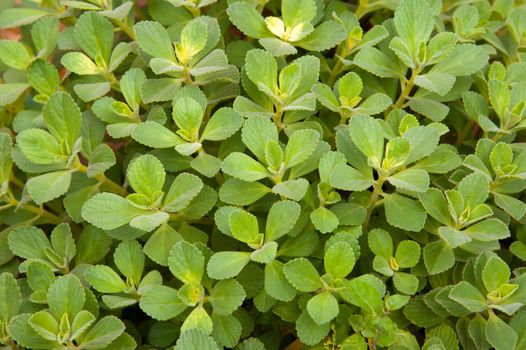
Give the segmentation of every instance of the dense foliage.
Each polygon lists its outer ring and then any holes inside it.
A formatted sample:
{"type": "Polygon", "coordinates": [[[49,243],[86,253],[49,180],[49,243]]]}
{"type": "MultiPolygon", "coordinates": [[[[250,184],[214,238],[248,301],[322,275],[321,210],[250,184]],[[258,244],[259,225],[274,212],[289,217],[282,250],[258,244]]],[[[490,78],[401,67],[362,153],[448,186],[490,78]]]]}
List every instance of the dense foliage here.
{"type": "Polygon", "coordinates": [[[335,0],[136,0],[2,0],[0,6],[0,215],[0,342],[7,349],[137,349],[213,350],[386,349],[395,350],[526,349],[526,196],[526,4],[520,0],[364,0],[347,2],[335,0]]]}

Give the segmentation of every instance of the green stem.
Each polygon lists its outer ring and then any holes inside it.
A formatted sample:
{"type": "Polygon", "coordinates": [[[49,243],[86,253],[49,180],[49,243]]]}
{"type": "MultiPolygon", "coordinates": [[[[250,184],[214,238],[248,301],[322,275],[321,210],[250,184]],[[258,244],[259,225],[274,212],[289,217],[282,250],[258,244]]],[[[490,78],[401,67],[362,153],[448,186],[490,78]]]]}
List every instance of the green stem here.
{"type": "Polygon", "coordinates": [[[276,105],[275,108],[276,109],[275,113],[273,117],[273,121],[280,131],[283,129],[282,120],[281,120],[283,113],[282,106],[280,105],[276,105]]]}
{"type": "MultiPolygon", "coordinates": [[[[113,192],[123,196],[127,193],[126,189],[125,189],[121,186],[108,178],[103,174],[99,174],[94,177],[98,182],[103,184],[109,189],[113,192]]],[[[88,170],[88,168],[82,164],[78,160],[75,168],[79,171],[85,174],[87,174],[88,170]]]]}
{"type": "Polygon", "coordinates": [[[196,7],[188,6],[186,8],[193,16],[195,18],[200,16],[200,8],[196,7]]]}
{"type": "Polygon", "coordinates": [[[122,31],[128,35],[128,37],[134,41],[136,40],[135,32],[134,32],[133,28],[129,25],[127,21],[121,21],[117,19],[114,19],[113,21],[122,31]]]}
{"type": "Polygon", "coordinates": [[[375,207],[379,197],[382,192],[382,186],[385,180],[383,177],[380,177],[373,186],[373,191],[367,205],[367,212],[363,227],[364,227],[364,230],[367,230],[370,220],[373,211],[375,207]]]}
{"type": "Polygon", "coordinates": [[[400,95],[394,104],[393,103],[392,109],[396,109],[401,108],[406,101],[410,94],[414,86],[414,81],[418,75],[421,71],[422,68],[418,67],[416,67],[416,68],[412,70],[412,73],[410,78],[405,85],[400,95]]]}
{"type": "Polygon", "coordinates": [[[355,12],[356,17],[359,19],[364,16],[367,12],[368,2],[368,0],[361,0],[360,2],[359,0],[359,5],[355,12]]]}
{"type": "Polygon", "coordinates": [[[61,218],[55,215],[41,207],[36,207],[26,203],[20,205],[20,201],[15,198],[11,196],[8,199],[9,206],[16,207],[21,206],[19,207],[38,216],[36,217],[41,217],[47,219],[51,223],[59,225],[62,221],[61,218]]]}

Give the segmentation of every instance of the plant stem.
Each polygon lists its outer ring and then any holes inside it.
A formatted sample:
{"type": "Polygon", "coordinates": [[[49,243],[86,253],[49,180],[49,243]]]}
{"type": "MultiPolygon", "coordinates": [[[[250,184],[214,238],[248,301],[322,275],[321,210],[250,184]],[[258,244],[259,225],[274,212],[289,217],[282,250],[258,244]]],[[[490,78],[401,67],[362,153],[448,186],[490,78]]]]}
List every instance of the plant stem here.
{"type": "Polygon", "coordinates": [[[342,68],[343,68],[343,64],[341,59],[337,58],[337,61],[330,72],[329,77],[327,81],[327,84],[331,87],[333,86],[336,80],[336,79],[341,72],[342,68]]]}
{"type": "Polygon", "coordinates": [[[275,113],[273,117],[273,121],[280,131],[284,128],[283,127],[281,120],[283,113],[282,106],[280,105],[276,105],[275,108],[276,109],[275,113]]]}
{"type": "Polygon", "coordinates": [[[122,31],[128,35],[128,37],[135,41],[136,39],[135,33],[133,29],[128,23],[127,21],[121,21],[117,19],[114,19],[113,21],[122,31]]]}
{"type": "MultiPolygon", "coordinates": [[[[51,223],[59,225],[62,221],[61,218],[55,215],[41,207],[36,207],[26,203],[25,203],[20,206],[20,207],[25,210],[34,213],[39,217],[46,218],[51,223]]],[[[17,199],[11,196],[9,196],[8,200],[9,206],[17,207],[20,203],[17,199]]]]}
{"type": "Polygon", "coordinates": [[[393,103],[392,109],[396,109],[401,108],[409,96],[414,86],[414,81],[418,75],[421,71],[422,68],[418,67],[417,67],[412,70],[412,72],[411,77],[405,85],[400,95],[394,104],[393,103]]]}
{"type": "Polygon", "coordinates": [[[200,16],[200,8],[196,7],[188,6],[186,6],[186,8],[193,16],[195,18],[200,16]]]}
{"type": "MultiPolygon", "coordinates": [[[[123,187],[108,178],[102,173],[102,174],[97,175],[93,178],[95,179],[99,182],[105,185],[113,192],[118,194],[122,196],[126,194],[128,192],[123,187]]],[[[85,174],[87,174],[88,170],[88,168],[82,164],[78,160],[75,168],[79,171],[85,174]]]]}
{"type": "Polygon", "coordinates": [[[382,192],[382,186],[385,180],[383,177],[379,177],[379,178],[373,186],[373,191],[367,205],[367,212],[365,221],[363,226],[365,231],[366,230],[367,230],[371,216],[379,197],[382,192]]]}

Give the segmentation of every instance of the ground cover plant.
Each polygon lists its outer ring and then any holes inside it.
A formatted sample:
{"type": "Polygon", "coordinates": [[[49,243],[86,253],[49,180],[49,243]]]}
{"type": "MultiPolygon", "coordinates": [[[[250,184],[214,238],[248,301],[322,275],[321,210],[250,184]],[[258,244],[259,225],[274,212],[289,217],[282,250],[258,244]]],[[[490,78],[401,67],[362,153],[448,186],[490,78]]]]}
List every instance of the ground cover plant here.
{"type": "Polygon", "coordinates": [[[526,349],[526,131],[526,2],[519,0],[147,0],[4,0],[0,2],[0,348],[11,349],[47,349],[302,350],[373,350],[526,349]]]}

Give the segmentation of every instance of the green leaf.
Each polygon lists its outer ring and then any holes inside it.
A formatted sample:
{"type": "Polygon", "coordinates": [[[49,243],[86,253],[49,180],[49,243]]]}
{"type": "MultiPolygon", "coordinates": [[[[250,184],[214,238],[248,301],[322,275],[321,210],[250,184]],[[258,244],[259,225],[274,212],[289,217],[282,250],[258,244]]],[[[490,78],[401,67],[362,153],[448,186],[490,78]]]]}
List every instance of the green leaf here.
{"type": "Polygon", "coordinates": [[[52,247],[44,232],[40,229],[34,226],[23,226],[16,228],[9,234],[8,239],[9,249],[16,255],[25,259],[40,259],[47,260],[44,251],[47,248],[51,249],[52,247]]]}
{"type": "Polygon", "coordinates": [[[100,74],[101,70],[97,66],[91,59],[84,54],[79,52],[71,52],[64,55],[61,59],[61,64],[65,67],[70,71],[76,74],[81,75],[93,75],[100,74]]]}
{"type": "Polygon", "coordinates": [[[225,316],[233,313],[243,302],[245,300],[246,294],[240,283],[232,279],[219,281],[215,284],[210,293],[210,302],[215,313],[225,316]]]}
{"type": "Polygon", "coordinates": [[[418,288],[419,282],[418,278],[412,274],[401,272],[395,272],[393,276],[393,282],[396,289],[401,292],[406,294],[411,295],[415,294],[418,288]]]}
{"type": "Polygon", "coordinates": [[[153,148],[171,148],[176,146],[184,142],[173,132],[159,123],[152,121],[145,121],[145,122],[138,124],[133,130],[131,134],[134,140],[140,143],[153,148]]]}
{"type": "Polygon", "coordinates": [[[219,190],[219,196],[222,202],[237,205],[248,205],[257,201],[271,191],[268,187],[258,182],[248,182],[236,179],[237,178],[232,178],[225,181],[221,186],[219,190]]]}
{"type": "Polygon", "coordinates": [[[388,260],[393,256],[393,244],[392,239],[389,233],[382,229],[372,229],[368,234],[368,243],[369,247],[374,254],[382,257],[388,260]]]}
{"type": "Polygon", "coordinates": [[[298,46],[310,51],[325,51],[337,45],[346,39],[346,35],[345,28],[341,24],[334,20],[325,21],[315,28],[315,30],[306,37],[295,43],[298,46]]]}
{"type": "Polygon", "coordinates": [[[312,154],[318,145],[320,135],[317,131],[309,129],[305,129],[303,130],[299,130],[290,135],[289,140],[285,149],[284,158],[283,162],[286,167],[289,168],[299,164],[307,160],[312,154]]]}
{"type": "Polygon", "coordinates": [[[500,220],[495,218],[490,219],[484,220],[473,225],[464,230],[463,233],[469,237],[481,241],[491,241],[495,240],[504,239],[510,236],[509,228],[500,220]]]}
{"type": "Polygon", "coordinates": [[[232,347],[236,345],[240,340],[241,335],[242,331],[242,326],[240,322],[234,315],[222,316],[214,312],[212,315],[213,328],[212,335],[215,340],[222,345],[228,347],[232,347]]]}
{"type": "Polygon", "coordinates": [[[316,97],[319,102],[324,106],[334,112],[338,112],[340,104],[336,96],[330,87],[326,85],[321,83],[317,83],[312,87],[312,91],[316,97]]]}
{"type": "Polygon", "coordinates": [[[245,211],[241,210],[236,210],[230,214],[228,222],[233,237],[234,237],[242,242],[251,243],[255,241],[259,233],[259,230],[257,218],[253,215],[245,211]]]}
{"type": "Polygon", "coordinates": [[[220,350],[217,344],[212,337],[208,336],[205,332],[199,329],[195,328],[196,329],[190,329],[182,332],[173,350],[199,350],[203,349],[212,350],[220,350]]]}
{"type": "Polygon", "coordinates": [[[375,93],[367,98],[364,102],[360,104],[358,108],[356,108],[356,112],[363,113],[369,115],[375,115],[380,113],[386,110],[393,102],[390,97],[385,94],[381,93],[375,93]]]}
{"type": "Polygon", "coordinates": [[[113,255],[116,266],[126,278],[128,281],[132,281],[137,287],[140,283],[143,272],[145,259],[141,246],[136,240],[127,240],[121,242],[117,247],[113,255]]]}
{"type": "Polygon", "coordinates": [[[162,190],[165,180],[166,173],[162,164],[155,156],[149,155],[142,155],[133,160],[128,167],[127,172],[127,176],[131,186],[137,193],[140,193],[152,198],[155,193],[162,190]]]}
{"type": "Polygon", "coordinates": [[[120,88],[128,106],[134,111],[138,111],[142,100],[141,93],[141,87],[142,83],[146,80],[146,75],[141,69],[137,68],[132,68],[127,71],[120,79],[120,88]]]}
{"type": "Polygon", "coordinates": [[[10,273],[5,272],[0,275],[0,319],[7,323],[14,317],[18,314],[21,303],[21,293],[17,282],[14,278],[10,273]]]}
{"type": "Polygon", "coordinates": [[[207,123],[204,130],[203,129],[202,138],[204,140],[219,141],[224,140],[228,138],[238,131],[241,127],[244,121],[241,115],[231,108],[223,107],[216,111],[207,123]]]}
{"type": "Polygon", "coordinates": [[[18,41],[10,40],[0,40],[0,60],[7,65],[13,68],[20,70],[26,70],[29,65],[34,59],[33,55],[25,45],[18,41]]]}
{"type": "Polygon", "coordinates": [[[59,35],[59,23],[58,19],[53,16],[46,16],[35,23],[31,28],[31,32],[32,40],[34,44],[38,57],[43,59],[47,59],[49,55],[51,55],[55,49],[58,41],[59,35]]]}
{"type": "Polygon", "coordinates": [[[137,37],[137,41],[141,49],[152,57],[158,57],[173,61],[175,60],[175,55],[169,35],[165,28],[159,23],[151,21],[142,21],[133,26],[137,37]]]}
{"type": "Polygon", "coordinates": [[[199,177],[188,173],[181,173],[176,177],[172,183],[164,201],[163,209],[169,212],[178,212],[187,207],[192,200],[200,193],[203,188],[203,183],[199,177]]]}
{"type": "Polygon", "coordinates": [[[99,144],[93,151],[90,157],[87,174],[88,177],[94,177],[103,173],[110,168],[116,163],[116,159],[112,149],[106,144],[99,144]]]}
{"type": "Polygon", "coordinates": [[[312,346],[316,345],[318,343],[329,333],[331,325],[330,323],[319,325],[312,319],[307,310],[304,310],[297,319],[296,324],[296,331],[301,341],[305,344],[312,346]]]}
{"type": "Polygon", "coordinates": [[[319,207],[310,213],[310,218],[317,230],[324,234],[334,231],[338,227],[339,223],[338,217],[330,210],[324,207],[319,207]]]}
{"type": "Polygon", "coordinates": [[[173,275],[182,282],[188,284],[195,284],[199,285],[203,276],[205,265],[205,259],[201,251],[193,245],[184,241],[182,241],[175,244],[171,250],[168,259],[168,266],[173,275]]]}
{"type": "Polygon", "coordinates": [[[137,208],[125,199],[117,195],[110,193],[100,193],[89,199],[84,205],[82,209],[82,217],[88,222],[95,226],[105,230],[112,230],[127,224],[134,218],[145,213],[142,209],[137,208]]]}
{"type": "Polygon", "coordinates": [[[456,76],[467,76],[475,73],[484,67],[488,63],[489,57],[487,52],[482,47],[471,44],[460,44],[455,47],[447,58],[433,67],[430,72],[447,73],[456,76]]]}
{"type": "MultiPolygon", "coordinates": [[[[183,29],[181,33],[181,37],[180,46],[182,49],[183,55],[187,59],[191,59],[205,47],[207,39],[207,27],[205,23],[198,19],[196,19],[189,22],[183,29]]],[[[180,51],[179,47],[177,47],[177,54],[179,55],[180,51]]]]}
{"type": "Polygon", "coordinates": [[[408,268],[413,267],[419,262],[420,258],[420,245],[416,242],[408,240],[403,240],[405,241],[400,242],[396,249],[395,258],[400,268],[408,268]]]}
{"type": "Polygon", "coordinates": [[[59,325],[55,318],[47,311],[40,311],[33,314],[29,320],[29,325],[44,339],[52,341],[56,341],[59,330],[59,325]]]}
{"type": "Polygon", "coordinates": [[[357,53],[354,59],[354,63],[361,68],[377,76],[384,78],[398,78],[402,75],[401,68],[394,60],[376,48],[372,47],[366,47],[357,53]]]}
{"type": "Polygon", "coordinates": [[[449,269],[454,265],[455,261],[455,257],[452,248],[445,242],[440,241],[436,241],[428,244],[424,247],[423,254],[425,265],[429,273],[433,275],[445,271],[449,269]]]}
{"type": "Polygon", "coordinates": [[[419,75],[414,79],[415,85],[419,86],[427,90],[435,93],[442,96],[446,95],[451,89],[456,80],[454,76],[450,74],[438,72],[430,72],[425,74],[419,75]]]}
{"type": "Polygon", "coordinates": [[[349,130],[352,141],[365,156],[368,157],[368,160],[373,167],[380,167],[384,150],[384,138],[382,126],[379,121],[369,116],[362,115],[354,116],[349,123],[349,130]]]}
{"type": "Polygon", "coordinates": [[[424,170],[420,169],[415,169],[411,168],[394,174],[387,179],[390,183],[399,189],[403,189],[421,193],[428,191],[430,181],[428,173],[424,170]]]}
{"type": "Polygon", "coordinates": [[[91,58],[95,60],[99,57],[103,59],[105,63],[110,61],[109,60],[113,44],[113,28],[110,21],[98,13],[93,11],[88,11],[81,15],[76,22],[74,31],[75,39],[82,48],[91,58]]]}
{"type": "Polygon", "coordinates": [[[17,316],[12,319],[8,326],[9,332],[16,341],[19,344],[27,348],[39,349],[48,349],[56,347],[59,344],[55,341],[50,341],[43,338],[28,324],[29,320],[32,314],[26,313],[17,316]]]}
{"type": "Polygon", "coordinates": [[[270,175],[265,167],[247,155],[242,153],[236,152],[231,153],[224,159],[222,167],[223,171],[227,174],[242,180],[251,182],[252,181],[256,181],[264,178],[270,175]]]}
{"type": "Polygon", "coordinates": [[[418,232],[423,228],[426,220],[426,213],[422,207],[417,201],[395,193],[385,197],[385,212],[388,223],[396,227],[411,231],[418,232]]]}
{"type": "Polygon", "coordinates": [[[212,332],[213,326],[212,320],[206,310],[202,306],[198,306],[189,314],[181,327],[181,331],[184,332],[191,329],[198,329],[208,334],[212,332]]]}
{"type": "Polygon", "coordinates": [[[366,172],[360,171],[352,167],[345,164],[338,164],[333,170],[331,174],[330,181],[330,185],[335,188],[350,191],[362,191],[367,189],[371,187],[375,182],[371,172],[366,172]]]}
{"type": "Polygon", "coordinates": [[[102,293],[118,293],[126,291],[127,286],[117,273],[109,267],[105,265],[95,265],[97,266],[92,266],[84,272],[84,277],[93,288],[102,293]]]}
{"type": "Polygon", "coordinates": [[[487,341],[497,350],[514,350],[518,339],[517,334],[513,329],[502,320],[493,313],[491,312],[489,315],[488,321],[486,324],[485,333],[487,341]]]}
{"type": "Polygon", "coordinates": [[[275,259],[277,252],[278,245],[276,242],[272,241],[264,244],[258,249],[251,253],[251,260],[259,263],[266,264],[270,263],[271,262],[275,259]]]}
{"type": "Polygon", "coordinates": [[[275,60],[267,51],[255,49],[248,52],[245,59],[245,70],[250,80],[257,86],[261,84],[272,92],[274,93],[277,86],[277,64],[275,60]]]}
{"type": "Polygon", "coordinates": [[[413,110],[427,117],[433,121],[437,122],[441,121],[448,115],[449,111],[449,107],[442,103],[430,99],[424,98],[420,98],[416,97],[411,99],[409,103],[409,107],[413,110]]]}
{"type": "Polygon", "coordinates": [[[420,45],[428,41],[434,26],[434,14],[429,3],[425,0],[402,0],[397,8],[395,12],[394,23],[397,33],[404,43],[408,46],[413,57],[417,57],[420,45]]]}
{"type": "Polygon", "coordinates": [[[231,278],[237,276],[246,265],[250,262],[250,258],[251,254],[247,252],[218,252],[212,255],[207,265],[207,272],[209,277],[215,279],[224,279],[231,278]]]}
{"type": "Polygon", "coordinates": [[[30,86],[25,83],[10,83],[6,84],[0,84],[0,106],[5,106],[10,104],[16,101],[30,86]]]}
{"type": "Polygon", "coordinates": [[[179,241],[183,239],[170,225],[164,224],[159,227],[151,236],[146,243],[143,248],[145,254],[151,259],[159,264],[163,266],[168,266],[168,261],[169,253],[173,245],[179,241]]]}
{"type": "Polygon", "coordinates": [[[290,232],[296,223],[300,215],[301,211],[300,205],[295,202],[284,200],[283,201],[275,202],[269,210],[265,231],[265,241],[274,241],[286,234],[290,232]]]}
{"type": "Polygon", "coordinates": [[[31,8],[10,8],[3,10],[0,14],[0,29],[14,28],[32,23],[45,16],[48,15],[48,12],[39,9],[31,8]]]}
{"type": "Polygon", "coordinates": [[[285,276],[290,283],[298,290],[302,292],[313,292],[322,287],[322,285],[319,274],[315,268],[310,261],[304,258],[298,258],[288,262],[288,263],[284,265],[283,270],[285,276]]]}
{"type": "MultiPolygon", "coordinates": [[[[174,120],[178,127],[192,136],[196,136],[199,131],[201,124],[204,112],[201,106],[197,101],[192,98],[188,97],[182,97],[173,101],[173,111],[172,115],[174,120]]],[[[190,139],[190,141],[194,141],[196,139],[190,139]]]]}
{"type": "Polygon", "coordinates": [[[526,204],[520,200],[510,196],[501,193],[493,192],[494,200],[495,200],[495,204],[505,211],[515,219],[520,220],[526,213],[526,204]]]}
{"type": "Polygon", "coordinates": [[[345,291],[342,295],[343,298],[350,303],[370,312],[375,312],[382,309],[382,303],[381,296],[378,290],[365,279],[358,277],[360,278],[355,278],[349,281],[344,281],[345,291]]]}
{"type": "Polygon", "coordinates": [[[69,188],[71,181],[72,170],[64,170],[49,173],[31,178],[27,183],[27,191],[36,204],[41,204],[50,201],[64,194],[69,188]]]}
{"type": "Polygon", "coordinates": [[[445,195],[439,190],[434,188],[430,188],[427,192],[418,194],[420,201],[428,214],[437,220],[444,225],[448,225],[450,222],[450,216],[448,206],[445,195]]]}
{"type": "Polygon", "coordinates": [[[246,120],[242,129],[242,141],[257,158],[261,161],[265,161],[265,152],[266,146],[269,141],[273,141],[278,142],[278,132],[274,124],[268,118],[260,117],[253,117],[246,120]]]}
{"type": "Polygon", "coordinates": [[[86,333],[79,339],[79,346],[85,349],[101,349],[110,344],[124,332],[125,327],[124,323],[114,316],[106,316],[101,319],[86,333]]]}
{"type": "Polygon", "coordinates": [[[324,260],[324,265],[326,272],[330,274],[333,278],[338,279],[342,279],[346,277],[353,269],[356,261],[352,248],[347,242],[337,242],[333,244],[326,250],[324,260]]]}
{"type": "Polygon", "coordinates": [[[170,78],[162,78],[160,79],[146,79],[141,86],[141,93],[144,103],[149,103],[163,101],[167,101],[172,100],[180,86],[182,82],[178,79],[170,78]]]}
{"type": "Polygon", "coordinates": [[[498,288],[503,284],[508,283],[511,275],[510,269],[506,263],[502,259],[496,255],[492,255],[487,261],[482,271],[482,279],[485,286],[488,292],[494,291],[498,288]]]}
{"type": "Polygon", "coordinates": [[[331,293],[326,291],[318,294],[311,298],[307,303],[307,310],[313,321],[317,323],[318,325],[322,325],[329,322],[333,319],[338,315],[339,311],[338,303],[336,299],[331,293]]]}
{"type": "Polygon", "coordinates": [[[289,180],[281,182],[277,184],[272,188],[272,192],[282,196],[296,201],[300,201],[305,195],[309,184],[306,179],[301,178],[299,179],[289,180]]]}
{"type": "Polygon", "coordinates": [[[157,320],[168,320],[175,317],[184,311],[188,307],[182,303],[177,294],[177,290],[161,285],[157,285],[146,291],[144,295],[141,297],[139,305],[142,311],[151,317],[157,320]]]}
{"type": "Polygon", "coordinates": [[[64,223],[57,225],[52,231],[51,234],[51,241],[54,251],[64,259],[67,264],[72,260],[76,253],[76,248],[72,233],[69,225],[64,223]]]}
{"type": "Polygon", "coordinates": [[[473,312],[481,312],[486,310],[487,306],[486,301],[483,295],[470,283],[465,281],[461,281],[453,287],[450,291],[448,296],[452,299],[461,304],[473,312]]]}
{"type": "Polygon", "coordinates": [[[26,129],[17,136],[16,140],[18,146],[24,155],[28,160],[37,164],[53,164],[63,162],[67,159],[62,153],[60,145],[52,135],[41,129],[26,129]]]}
{"type": "Polygon", "coordinates": [[[64,92],[58,92],[51,96],[42,111],[46,126],[49,131],[57,140],[66,139],[71,151],[80,133],[82,119],[80,110],[70,95],[64,92]]]}
{"type": "Polygon", "coordinates": [[[237,2],[228,6],[227,12],[230,20],[235,26],[247,36],[258,39],[260,38],[272,36],[272,35],[267,28],[264,20],[260,13],[252,6],[245,2],[237,2]]]}
{"type": "Polygon", "coordinates": [[[264,283],[265,291],[272,297],[278,300],[287,302],[293,300],[296,293],[294,287],[289,283],[284,274],[283,269],[283,264],[275,260],[270,263],[265,265],[265,276],[264,283]]]}
{"type": "Polygon", "coordinates": [[[50,286],[47,293],[47,299],[50,311],[56,319],[60,319],[66,313],[69,319],[71,319],[83,309],[86,298],[84,290],[78,278],[72,275],[64,275],[66,276],[57,277],[53,283],[50,286]]]}

